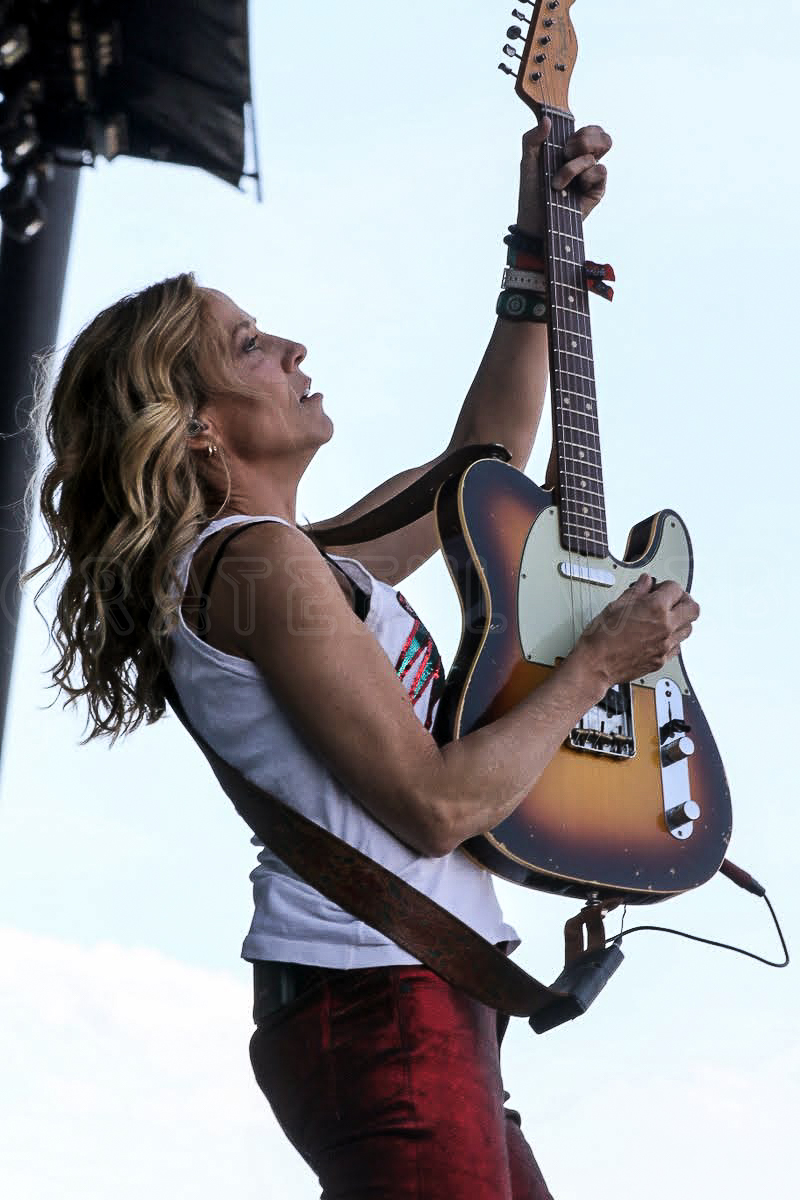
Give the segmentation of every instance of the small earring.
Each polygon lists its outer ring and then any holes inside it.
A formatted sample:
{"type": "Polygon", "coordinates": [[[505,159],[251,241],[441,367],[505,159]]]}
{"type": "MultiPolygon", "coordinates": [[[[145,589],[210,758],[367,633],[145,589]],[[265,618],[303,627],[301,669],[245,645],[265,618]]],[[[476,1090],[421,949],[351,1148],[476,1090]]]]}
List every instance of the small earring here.
{"type": "Polygon", "coordinates": [[[213,443],[209,443],[207,447],[207,452],[209,457],[213,457],[218,451],[218,447],[213,443]]]}

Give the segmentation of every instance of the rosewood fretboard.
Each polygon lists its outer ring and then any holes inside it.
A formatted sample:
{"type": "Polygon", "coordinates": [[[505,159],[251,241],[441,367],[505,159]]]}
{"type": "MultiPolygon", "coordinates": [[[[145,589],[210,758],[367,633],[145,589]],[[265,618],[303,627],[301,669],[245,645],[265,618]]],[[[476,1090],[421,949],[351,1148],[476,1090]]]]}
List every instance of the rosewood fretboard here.
{"type": "Polygon", "coordinates": [[[585,276],[585,257],[579,199],[573,191],[554,191],[550,182],[564,161],[563,148],[574,130],[574,119],[560,110],[545,109],[553,124],[542,158],[545,184],[547,274],[550,306],[549,320],[552,405],[558,467],[558,503],[561,525],[561,541],[565,549],[582,556],[606,557],[608,546],[587,283],[585,276]]]}

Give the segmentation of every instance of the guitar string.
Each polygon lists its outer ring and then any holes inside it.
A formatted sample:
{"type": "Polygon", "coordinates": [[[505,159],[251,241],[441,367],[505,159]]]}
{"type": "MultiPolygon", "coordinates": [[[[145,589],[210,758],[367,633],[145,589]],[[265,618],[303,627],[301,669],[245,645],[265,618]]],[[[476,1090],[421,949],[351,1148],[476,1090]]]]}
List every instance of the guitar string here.
{"type": "MultiPolygon", "coordinates": [[[[598,551],[607,542],[597,423],[596,387],[593,383],[593,359],[580,202],[573,191],[555,197],[549,184],[563,161],[563,150],[575,126],[571,118],[561,112],[550,94],[550,76],[545,74],[545,103],[551,119],[551,132],[545,144],[550,275],[551,326],[554,336],[553,358],[559,391],[556,438],[560,483],[560,510],[569,528],[564,530],[568,554],[569,589],[574,645],[578,639],[575,591],[579,594],[581,634],[594,618],[595,598],[589,579],[590,550],[598,551]],[[581,505],[576,484],[578,456],[584,465],[582,485],[590,494],[581,505]],[[590,375],[584,378],[575,361],[575,350],[590,364],[590,375]],[[568,247],[571,252],[570,280],[564,267],[568,247]],[[593,520],[578,521],[581,506],[593,520]],[[573,487],[567,486],[568,463],[572,467],[573,487]],[[559,302],[574,299],[575,310],[559,302]],[[566,421],[567,403],[572,416],[566,421]],[[583,273],[579,279],[574,278],[576,270],[583,273]],[[571,345],[565,346],[567,336],[571,345]]],[[[588,724],[600,731],[600,712],[595,709],[595,722],[590,716],[588,724]]]]}
{"type": "MultiPolygon", "coordinates": [[[[549,271],[548,285],[549,299],[551,306],[551,327],[554,344],[552,350],[552,359],[555,370],[551,385],[556,391],[554,402],[554,437],[556,444],[557,481],[560,519],[564,520],[567,505],[565,484],[566,462],[562,460],[566,453],[563,414],[560,392],[561,388],[561,376],[556,322],[558,313],[555,307],[556,285],[555,281],[557,240],[556,217],[551,181],[558,168],[557,159],[558,134],[554,112],[551,118],[551,130],[544,147],[546,164],[545,175],[546,196],[545,207],[548,214],[547,226],[549,271]]],[[[567,549],[568,583],[572,628],[572,646],[577,642],[578,636],[576,605],[575,566],[573,557],[572,540],[564,523],[562,530],[562,548],[567,549]]],[[[553,105],[548,102],[549,109],[553,112],[553,105]]]]}
{"type": "MultiPolygon", "coordinates": [[[[568,277],[583,269],[582,254],[575,254],[583,245],[574,195],[567,192],[550,198],[553,228],[553,280],[551,300],[554,306],[552,325],[558,333],[553,353],[558,372],[563,491],[562,510],[566,518],[573,606],[575,591],[579,597],[580,629],[573,618],[573,644],[593,618],[593,598],[590,587],[584,581],[588,575],[591,529],[589,521],[583,521],[579,509],[586,508],[589,514],[591,501],[581,505],[577,469],[579,455],[587,462],[589,451],[586,406],[591,401],[586,392],[586,381],[576,367],[572,351],[581,347],[580,339],[588,342],[585,316],[580,310],[583,299],[582,280],[568,277]],[[565,269],[567,254],[572,259],[578,260],[565,269]],[[568,301],[577,305],[573,311],[568,306],[568,301]]],[[[553,112],[551,178],[563,161],[563,149],[571,132],[569,118],[553,112]]],[[[588,727],[593,728],[600,714],[589,714],[588,727]]],[[[588,486],[588,470],[585,477],[588,486]]]]}
{"type": "MultiPolygon", "coordinates": [[[[559,208],[564,214],[564,223],[580,254],[570,256],[580,260],[561,273],[572,276],[564,281],[561,298],[564,325],[569,331],[570,346],[566,353],[565,373],[570,376],[569,387],[571,396],[577,400],[570,409],[575,412],[577,453],[580,458],[580,483],[575,447],[571,447],[574,485],[571,503],[574,528],[579,528],[579,516],[585,523],[579,537],[584,549],[585,578],[579,581],[581,594],[585,602],[582,606],[583,629],[595,618],[597,597],[593,585],[589,582],[590,558],[602,556],[605,531],[604,502],[597,430],[597,407],[594,377],[588,290],[585,274],[585,257],[580,200],[573,190],[560,197],[559,208]],[[575,351],[585,351],[586,375],[575,361],[575,351]],[[584,497],[579,487],[588,493],[584,497]]],[[[575,124],[569,117],[561,116],[558,121],[562,128],[559,141],[566,144],[575,124]]],[[[590,726],[600,733],[602,719],[596,708],[590,726]]]]}

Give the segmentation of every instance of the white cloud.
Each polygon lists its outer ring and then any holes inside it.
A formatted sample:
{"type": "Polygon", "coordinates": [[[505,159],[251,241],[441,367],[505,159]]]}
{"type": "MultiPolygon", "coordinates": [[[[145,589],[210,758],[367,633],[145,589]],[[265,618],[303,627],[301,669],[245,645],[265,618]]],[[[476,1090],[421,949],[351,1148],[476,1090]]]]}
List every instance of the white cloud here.
{"type": "Polygon", "coordinates": [[[242,1199],[272,1197],[307,1200],[320,1194],[314,1178],[284,1139],[251,1076],[247,1054],[251,997],[247,984],[226,973],[185,966],[156,951],[103,944],[87,949],[61,941],[6,929],[0,935],[0,1192],[14,1200],[109,1200],[137,1200],[146,1194],[160,1200],[188,1194],[197,1200],[229,1194],[242,1199]]]}

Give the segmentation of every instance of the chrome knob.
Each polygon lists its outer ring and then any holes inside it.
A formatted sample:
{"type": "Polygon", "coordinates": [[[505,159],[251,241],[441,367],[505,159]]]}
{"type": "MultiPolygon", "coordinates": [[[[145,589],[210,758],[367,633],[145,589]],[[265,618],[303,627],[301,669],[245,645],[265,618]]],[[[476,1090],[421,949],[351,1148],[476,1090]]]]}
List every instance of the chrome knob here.
{"type": "Polygon", "coordinates": [[[695,748],[693,740],[686,736],[683,736],[670,743],[663,748],[661,754],[663,766],[666,766],[680,762],[689,757],[694,753],[695,748]]]}
{"type": "Polygon", "coordinates": [[[693,822],[699,819],[701,810],[698,804],[692,800],[688,800],[667,810],[666,815],[667,824],[670,829],[675,829],[689,822],[693,822]]]}

